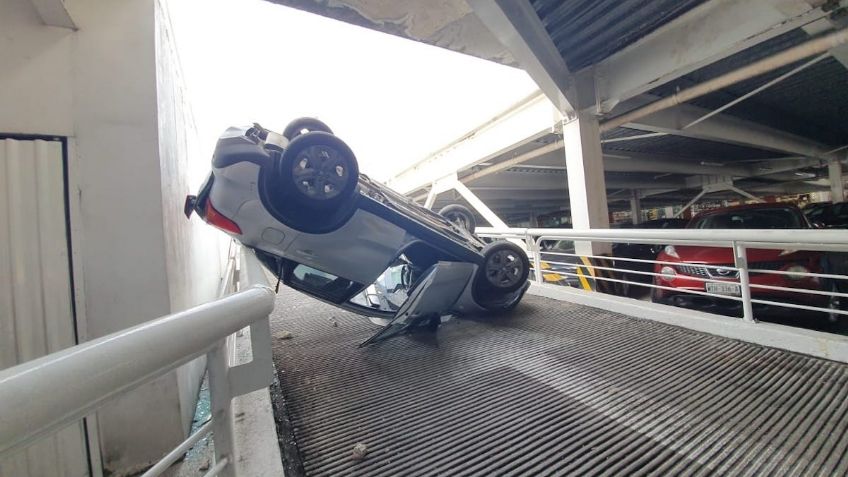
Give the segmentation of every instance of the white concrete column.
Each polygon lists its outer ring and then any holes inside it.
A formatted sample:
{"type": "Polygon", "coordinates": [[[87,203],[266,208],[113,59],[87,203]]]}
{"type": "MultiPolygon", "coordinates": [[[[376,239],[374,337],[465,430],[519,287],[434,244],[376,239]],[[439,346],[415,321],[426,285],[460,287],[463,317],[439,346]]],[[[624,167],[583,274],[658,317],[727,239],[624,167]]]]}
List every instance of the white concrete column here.
{"type": "Polygon", "coordinates": [[[632,221],[633,225],[637,225],[641,223],[641,214],[642,210],[641,205],[641,196],[639,190],[632,190],[630,202],[631,212],[632,221]]]}
{"type": "MultiPolygon", "coordinates": [[[[599,229],[610,228],[599,126],[597,118],[590,114],[581,112],[576,118],[563,123],[563,138],[565,151],[572,222],[574,230],[599,229]]],[[[609,244],[580,242],[575,244],[577,254],[595,254],[612,252],[609,244]]]]}
{"type": "Polygon", "coordinates": [[[845,192],[843,176],[843,169],[842,164],[839,160],[829,161],[828,170],[831,189],[831,199],[833,203],[842,202],[845,200],[845,192]]]}

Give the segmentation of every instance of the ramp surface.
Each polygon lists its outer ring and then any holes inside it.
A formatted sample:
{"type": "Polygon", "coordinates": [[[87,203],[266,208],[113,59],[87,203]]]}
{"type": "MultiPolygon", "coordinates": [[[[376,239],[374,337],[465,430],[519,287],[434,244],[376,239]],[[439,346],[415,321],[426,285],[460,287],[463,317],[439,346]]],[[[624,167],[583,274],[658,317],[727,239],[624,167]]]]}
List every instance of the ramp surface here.
{"type": "Polygon", "coordinates": [[[526,296],[513,315],[454,321],[442,325],[436,334],[425,333],[395,339],[361,350],[356,346],[380,328],[370,322],[286,289],[281,291],[271,327],[277,336],[290,331],[292,339],[274,339],[275,358],[282,395],[275,395],[281,442],[286,443],[289,475],[303,473],[310,476],[347,475],[594,475],[673,474],[760,475],[769,474],[844,475],[848,472],[848,366],[540,297],[526,296]],[[365,460],[353,460],[351,451],[358,442],[369,450],[365,460]]]}

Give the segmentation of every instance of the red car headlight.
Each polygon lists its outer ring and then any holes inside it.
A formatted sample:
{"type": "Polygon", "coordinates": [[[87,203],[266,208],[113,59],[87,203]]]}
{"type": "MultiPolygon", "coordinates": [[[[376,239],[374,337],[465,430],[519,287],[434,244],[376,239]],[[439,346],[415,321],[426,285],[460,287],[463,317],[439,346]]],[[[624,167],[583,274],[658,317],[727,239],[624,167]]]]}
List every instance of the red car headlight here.
{"type": "Polygon", "coordinates": [[[675,278],[677,273],[673,267],[669,266],[663,266],[660,270],[660,275],[662,279],[666,281],[670,281],[675,278]]]}

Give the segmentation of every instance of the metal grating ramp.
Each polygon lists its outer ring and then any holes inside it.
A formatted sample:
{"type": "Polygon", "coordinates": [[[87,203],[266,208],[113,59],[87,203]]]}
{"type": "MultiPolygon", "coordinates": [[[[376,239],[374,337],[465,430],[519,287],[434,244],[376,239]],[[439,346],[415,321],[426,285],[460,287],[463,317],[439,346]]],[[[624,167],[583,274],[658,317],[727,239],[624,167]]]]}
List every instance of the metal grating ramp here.
{"type": "Polygon", "coordinates": [[[769,474],[842,475],[848,474],[848,385],[848,366],[529,295],[512,316],[456,321],[443,325],[436,335],[424,334],[394,339],[372,348],[355,347],[378,328],[361,318],[287,290],[281,292],[271,326],[273,332],[290,331],[294,338],[274,341],[275,360],[283,396],[275,397],[282,443],[289,444],[288,460],[303,463],[289,467],[289,475],[327,476],[332,475],[590,475],[677,474],[764,475],[769,474]],[[366,460],[355,461],[350,457],[355,444],[364,443],[369,450],[366,460]]]}

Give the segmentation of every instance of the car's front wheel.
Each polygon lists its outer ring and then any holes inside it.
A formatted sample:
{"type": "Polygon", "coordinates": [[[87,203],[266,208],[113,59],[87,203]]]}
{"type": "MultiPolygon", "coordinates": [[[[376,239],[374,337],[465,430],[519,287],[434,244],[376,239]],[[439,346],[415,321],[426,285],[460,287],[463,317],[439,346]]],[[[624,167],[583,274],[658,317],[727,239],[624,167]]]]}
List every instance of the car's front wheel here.
{"type": "Polygon", "coordinates": [[[493,291],[501,293],[509,293],[517,290],[525,284],[529,275],[529,260],[523,249],[512,242],[498,241],[487,245],[482,251],[484,261],[477,278],[477,286],[489,291],[493,291]]]}
{"type": "Polygon", "coordinates": [[[294,138],[285,150],[278,165],[278,174],[282,187],[288,191],[287,195],[304,208],[324,211],[337,208],[349,200],[355,192],[359,177],[357,160],[349,147],[339,138],[329,133],[317,131],[304,133],[294,138]]]}

